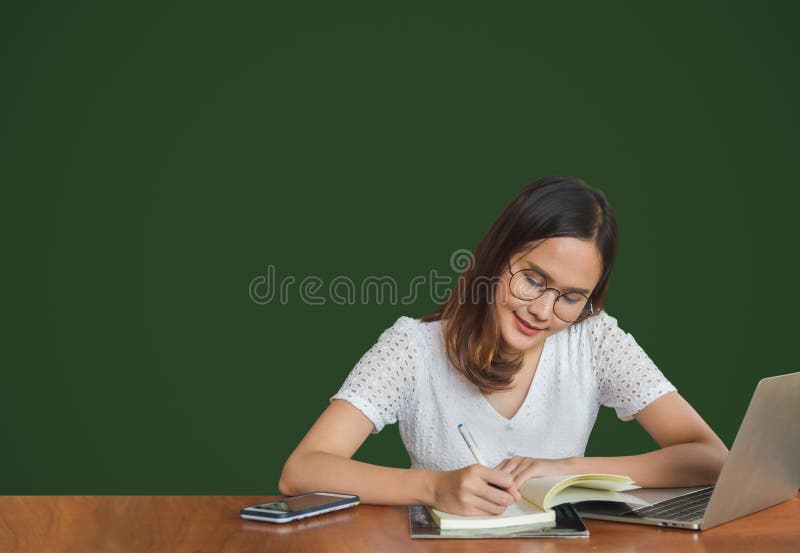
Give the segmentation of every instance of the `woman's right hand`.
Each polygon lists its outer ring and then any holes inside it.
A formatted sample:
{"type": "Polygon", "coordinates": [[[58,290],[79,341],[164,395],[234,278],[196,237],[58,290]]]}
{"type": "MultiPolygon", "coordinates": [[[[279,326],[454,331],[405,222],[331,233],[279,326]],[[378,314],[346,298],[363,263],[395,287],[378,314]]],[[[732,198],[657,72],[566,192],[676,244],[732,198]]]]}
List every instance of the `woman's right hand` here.
{"type": "Polygon", "coordinates": [[[432,507],[445,512],[460,515],[485,515],[502,514],[508,506],[522,498],[514,484],[514,479],[509,473],[480,465],[475,464],[458,470],[434,472],[433,499],[432,507]]]}

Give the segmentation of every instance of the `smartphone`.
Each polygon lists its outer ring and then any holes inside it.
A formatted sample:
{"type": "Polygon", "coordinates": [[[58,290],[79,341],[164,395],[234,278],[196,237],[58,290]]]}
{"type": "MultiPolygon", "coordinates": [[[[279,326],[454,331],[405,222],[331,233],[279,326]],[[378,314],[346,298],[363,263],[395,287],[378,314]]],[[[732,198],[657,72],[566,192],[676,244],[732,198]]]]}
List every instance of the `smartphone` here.
{"type": "Polygon", "coordinates": [[[359,496],[354,495],[325,492],[313,492],[241,508],[240,516],[245,519],[279,523],[283,523],[305,518],[358,505],[360,501],[359,496]]]}

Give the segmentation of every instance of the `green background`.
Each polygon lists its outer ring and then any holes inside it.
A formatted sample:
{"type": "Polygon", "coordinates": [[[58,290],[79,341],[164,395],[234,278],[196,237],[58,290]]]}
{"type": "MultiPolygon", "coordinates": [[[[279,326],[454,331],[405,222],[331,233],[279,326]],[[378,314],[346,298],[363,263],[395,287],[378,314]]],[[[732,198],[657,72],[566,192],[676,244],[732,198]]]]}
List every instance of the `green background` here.
{"type": "MultiPolygon", "coordinates": [[[[278,3],[60,3],[4,5],[0,19],[2,54],[0,157],[2,256],[2,346],[0,350],[0,493],[275,493],[282,464],[359,358],[401,314],[421,318],[437,306],[428,293],[408,305],[386,301],[309,305],[299,298],[297,282],[313,274],[327,284],[339,274],[360,282],[369,275],[391,276],[403,287],[434,270],[454,278],[449,256],[458,248],[470,249],[521,187],[544,175],[570,173],[603,190],[618,211],[622,242],[606,306],[730,447],[758,378],[797,370],[793,321],[798,305],[794,273],[798,96],[796,4],[787,2],[622,2],[278,3]],[[252,302],[248,287],[269,268],[297,279],[286,302],[252,302]]],[[[611,455],[646,451],[656,446],[636,423],[621,424],[610,409],[603,409],[586,454],[611,455]]],[[[401,467],[410,463],[394,426],[367,440],[356,458],[401,467]]]]}

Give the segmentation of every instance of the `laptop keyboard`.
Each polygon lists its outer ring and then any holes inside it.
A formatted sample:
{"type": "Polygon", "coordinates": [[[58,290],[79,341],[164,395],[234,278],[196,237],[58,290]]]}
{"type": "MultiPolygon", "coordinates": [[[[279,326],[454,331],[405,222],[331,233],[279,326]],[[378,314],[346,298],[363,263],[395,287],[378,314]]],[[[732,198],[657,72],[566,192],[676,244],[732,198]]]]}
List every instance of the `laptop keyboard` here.
{"type": "Polygon", "coordinates": [[[701,518],[705,511],[713,491],[713,487],[697,491],[681,496],[664,501],[652,506],[634,510],[626,514],[641,517],[670,520],[689,522],[701,518]]]}

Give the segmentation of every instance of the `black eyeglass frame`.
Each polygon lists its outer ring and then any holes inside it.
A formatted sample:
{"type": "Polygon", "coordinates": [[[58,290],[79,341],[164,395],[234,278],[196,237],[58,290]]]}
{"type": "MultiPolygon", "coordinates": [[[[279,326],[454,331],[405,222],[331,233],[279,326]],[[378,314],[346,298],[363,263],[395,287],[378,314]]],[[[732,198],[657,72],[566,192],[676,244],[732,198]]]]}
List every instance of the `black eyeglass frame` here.
{"type": "Polygon", "coordinates": [[[514,297],[522,301],[534,301],[539,299],[549,290],[557,291],[557,296],[553,304],[553,314],[562,321],[569,323],[576,323],[586,319],[594,314],[591,297],[577,291],[567,292],[578,294],[586,298],[586,304],[582,310],[578,318],[572,321],[564,319],[557,314],[555,310],[555,305],[564,294],[559,290],[555,288],[547,286],[547,278],[539,272],[532,269],[520,269],[516,271],[512,271],[510,258],[508,261],[508,269],[511,276],[508,282],[509,290],[514,297]],[[546,286],[536,298],[521,298],[514,293],[511,283],[515,274],[525,272],[533,272],[542,277],[546,286]]]}

